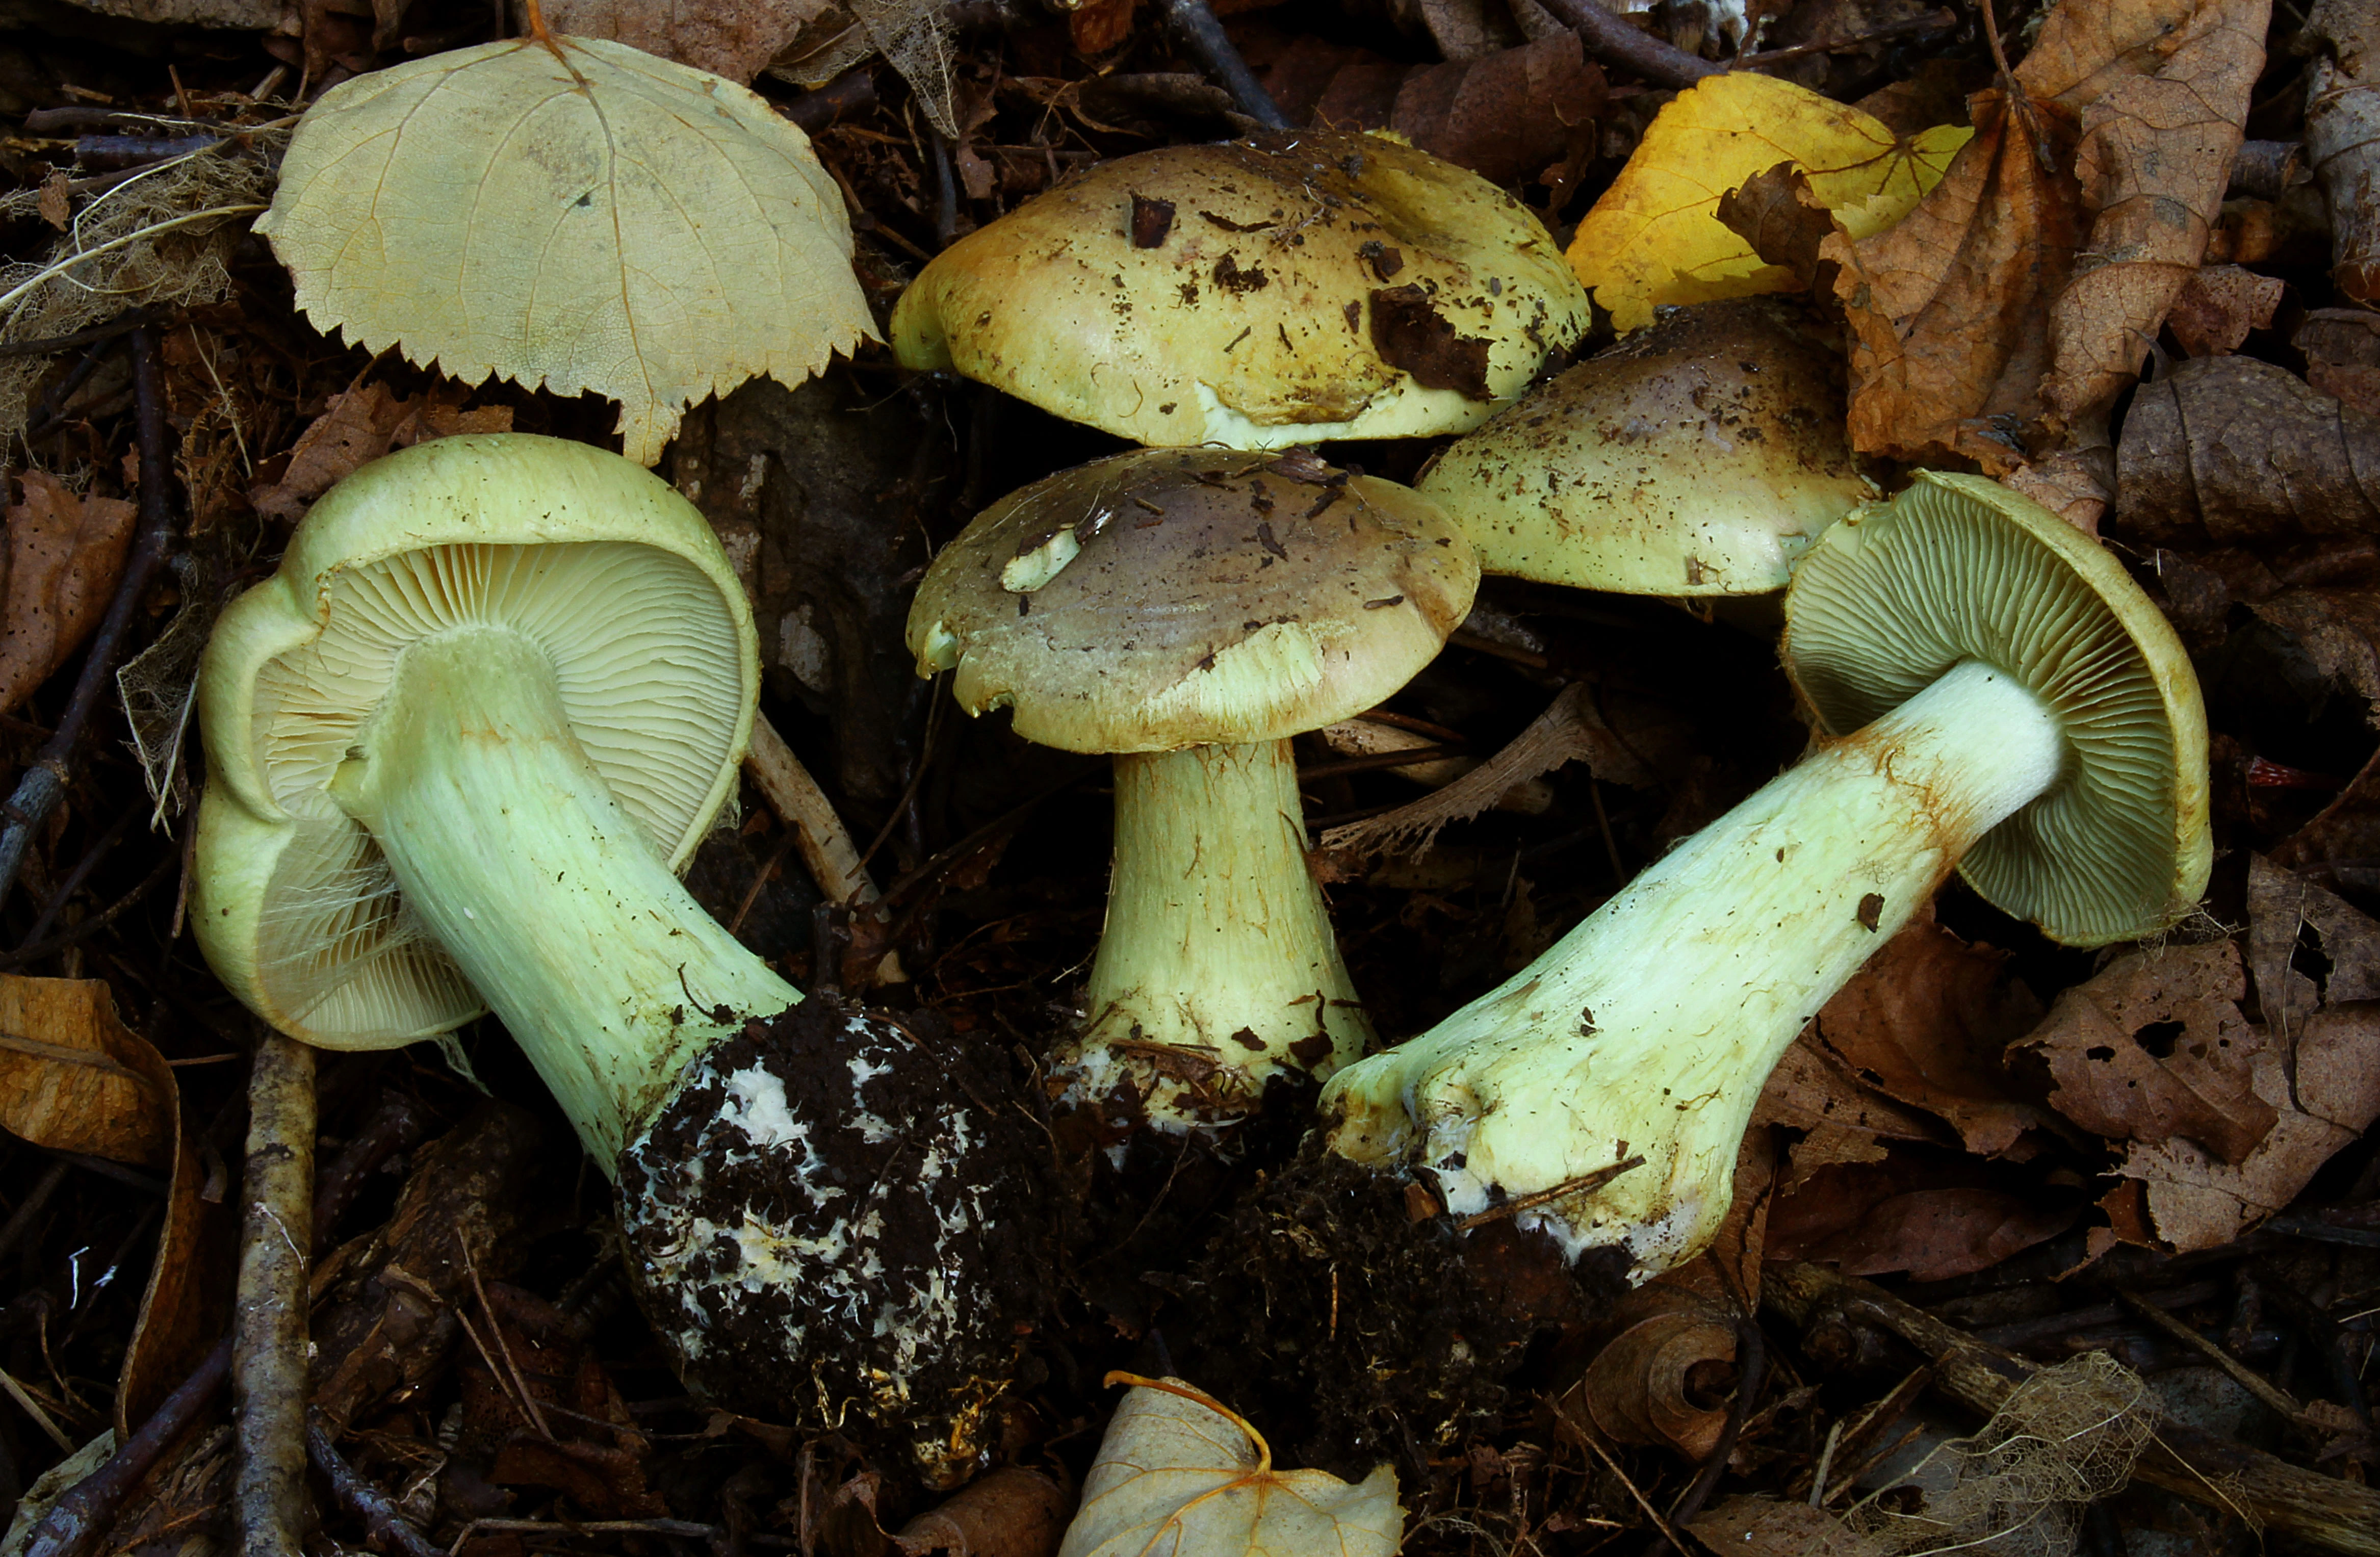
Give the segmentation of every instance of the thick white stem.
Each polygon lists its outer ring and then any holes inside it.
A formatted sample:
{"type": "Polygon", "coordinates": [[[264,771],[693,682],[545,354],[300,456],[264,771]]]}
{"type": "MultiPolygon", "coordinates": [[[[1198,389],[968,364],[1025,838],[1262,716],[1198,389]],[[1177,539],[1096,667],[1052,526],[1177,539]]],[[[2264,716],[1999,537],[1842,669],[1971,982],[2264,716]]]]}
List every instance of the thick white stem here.
{"type": "Polygon", "coordinates": [[[1115,760],[1115,854],[1106,924],[1087,991],[1088,1021],[1068,1061],[1077,1095],[1102,1096],[1127,1075],[1139,1087],[1151,1121],[1169,1130],[1189,1127],[1202,1101],[1229,1108],[1250,1099],[1280,1069],[1326,1076],[1362,1050],[1370,1033],[1340,956],[1323,901],[1305,864],[1306,843],[1290,742],[1281,741],[1118,757],[1115,760]]]}
{"type": "Polygon", "coordinates": [[[337,802],[375,835],[403,891],[407,909],[450,954],[525,1051],[607,1174],[626,1140],[664,1100],[685,1064],[722,1034],[790,1007],[801,995],[714,922],[670,871],[657,847],[618,805],[571,733],[548,656],[527,638],[500,627],[457,628],[407,648],[383,703],[331,786],[337,802]]]}
{"type": "Polygon", "coordinates": [[[1432,1168],[1458,1214],[1563,1185],[1640,1153],[1646,1161],[1593,1193],[1522,1214],[1577,1251],[1591,1245],[1626,1244],[1645,1275],[1696,1252],[1725,1216],[1737,1146],[1768,1072],[1808,1019],[1927,899],[1977,838],[2056,783],[2066,756],[2058,721],[2027,688],[1987,665],[1967,661],[1877,723],[1818,750],[1655,864],[1519,975],[1422,1036],[1341,1072],[1324,1094],[1337,1151],[1377,1167],[1405,1162],[1432,1168]]]}

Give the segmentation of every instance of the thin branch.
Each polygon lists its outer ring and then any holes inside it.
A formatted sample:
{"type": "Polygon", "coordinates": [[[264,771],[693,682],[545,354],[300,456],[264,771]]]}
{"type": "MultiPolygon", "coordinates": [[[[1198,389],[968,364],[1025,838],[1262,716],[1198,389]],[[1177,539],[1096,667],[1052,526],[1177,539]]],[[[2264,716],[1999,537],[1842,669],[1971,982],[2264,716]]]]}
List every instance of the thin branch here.
{"type": "Polygon", "coordinates": [[[1705,61],[1633,27],[1628,20],[1602,7],[1596,0],[1543,0],[1548,11],[1579,35],[1583,48],[1590,56],[1621,67],[1658,86],[1684,90],[1729,67],[1705,61]]]}

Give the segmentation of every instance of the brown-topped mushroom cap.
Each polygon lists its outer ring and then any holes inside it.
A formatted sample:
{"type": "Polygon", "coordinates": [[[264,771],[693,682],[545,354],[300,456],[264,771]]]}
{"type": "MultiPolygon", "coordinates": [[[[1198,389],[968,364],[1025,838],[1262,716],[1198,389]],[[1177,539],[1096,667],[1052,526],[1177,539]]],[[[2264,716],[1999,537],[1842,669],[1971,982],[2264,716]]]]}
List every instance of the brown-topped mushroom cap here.
{"type": "Polygon", "coordinates": [[[970,712],[1013,705],[1017,733],[1042,745],[1111,754],[1277,739],[1344,718],[1386,698],[1432,658],[1469,608],[1477,576],[1469,543],[1432,503],[1399,484],[1338,470],[1302,450],[1276,456],[1213,450],[1138,450],[1066,470],[1009,495],[982,515],[936,559],[918,589],[907,636],[922,674],[956,668],[955,697],[970,712]]]}

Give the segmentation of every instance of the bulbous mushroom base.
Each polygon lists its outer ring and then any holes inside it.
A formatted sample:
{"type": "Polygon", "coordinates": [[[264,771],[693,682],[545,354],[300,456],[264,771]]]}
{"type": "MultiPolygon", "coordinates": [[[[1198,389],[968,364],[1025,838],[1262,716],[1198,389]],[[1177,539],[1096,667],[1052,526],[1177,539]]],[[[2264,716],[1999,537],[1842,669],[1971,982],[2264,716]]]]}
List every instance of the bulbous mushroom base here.
{"type": "Polygon", "coordinates": [[[639,1299],[691,1391],[749,1415],[841,1431],[868,1447],[901,1453],[932,1486],[950,1486],[972,1474],[998,1431],[993,1405],[1011,1377],[1022,1332],[1039,1315],[1044,1287],[1039,1156],[1006,1076],[980,1075],[932,1019],[869,1013],[821,993],[766,1023],[753,1022],[690,1065],[672,1099],[620,1158],[622,1222],[639,1299]]]}
{"type": "Polygon", "coordinates": [[[1421,1184],[1351,1163],[1310,1137],[1299,1156],[1247,1196],[1211,1241],[1195,1273],[1188,1322],[1167,1332],[1202,1381],[1271,1425],[1282,1454],[1345,1477],[1362,1475],[1384,1457],[1406,1465],[1494,1425],[1509,1401],[1505,1381],[1546,1332],[1577,1332],[1596,1322],[1625,1289],[1621,1262],[1608,1251],[1591,1252],[1573,1268],[1552,1240],[1503,1218],[1463,1227],[1421,1184]]]}

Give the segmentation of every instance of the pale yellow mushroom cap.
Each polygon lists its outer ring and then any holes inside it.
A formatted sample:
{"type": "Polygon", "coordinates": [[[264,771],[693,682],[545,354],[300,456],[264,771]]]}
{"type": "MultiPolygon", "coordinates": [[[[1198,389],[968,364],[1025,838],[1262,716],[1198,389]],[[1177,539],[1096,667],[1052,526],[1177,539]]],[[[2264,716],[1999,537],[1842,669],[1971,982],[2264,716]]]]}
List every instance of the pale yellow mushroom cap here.
{"type": "Polygon", "coordinates": [[[225,611],[203,659],[198,695],[210,777],[200,809],[191,905],[195,934],[219,979],[279,1031],[325,1048],[383,1048],[448,1030],[480,1014],[480,1000],[436,943],[414,930],[377,844],[333,801],[328,789],[408,645],[455,625],[509,626],[546,650],[577,740],[620,803],[674,867],[688,857],[735,783],[758,695],[757,651],[747,602],[725,555],[702,516],[659,477],[613,454],[566,440],[504,433],[436,439],[366,465],[323,496],[298,528],[277,572],[225,611]]]}
{"type": "Polygon", "coordinates": [[[1755,298],[1666,310],[1662,321],[1554,378],[1446,450],[1417,485],[1461,522],[1477,548],[1483,571],[1587,589],[1674,596],[1762,593],[1784,588],[1791,564],[1825,527],[1875,493],[1855,468],[1846,432],[1841,352],[1788,304],[1755,298]]]}
{"type": "Polygon", "coordinates": [[[2069,761],[2053,787],[1986,834],[1961,860],[1961,874],[1989,902],[2068,945],[2089,946],[2157,934],[2194,908],[2211,870],[2207,736],[2199,687],[2186,653],[2168,621],[2107,549],[2031,500],[1981,477],[1919,471],[1915,484],[1889,503],[1865,507],[1828,530],[1796,569],[1786,601],[1785,667],[1829,736],[1849,736],[1921,691],[1962,660],[1979,660],[2017,678],[2062,724],[2069,761]]]}
{"type": "Polygon", "coordinates": [[[1387,137],[1299,130],[1225,144],[1163,148],[1096,166],[955,243],[926,266],[897,305],[891,330],[897,357],[908,368],[955,370],[1062,416],[1153,446],[1282,447],[1330,439],[1422,436],[1470,429],[1520,392],[1551,351],[1575,342],[1590,320],[1585,294],[1544,228],[1524,206],[1477,176],[1387,137]]]}
{"type": "Polygon", "coordinates": [[[955,668],[954,697],[971,712],[1013,706],[1016,733],[1039,744],[1086,752],[1123,753],[1280,739],[1348,717],[1390,695],[1432,658],[1469,608],[1478,575],[1467,541],[1430,502],[1399,484],[1336,470],[1303,450],[1277,456],[1214,450],[1136,450],[1064,471],[1002,498],[941,552],[921,582],[909,619],[908,642],[922,675],[955,668]]]}

